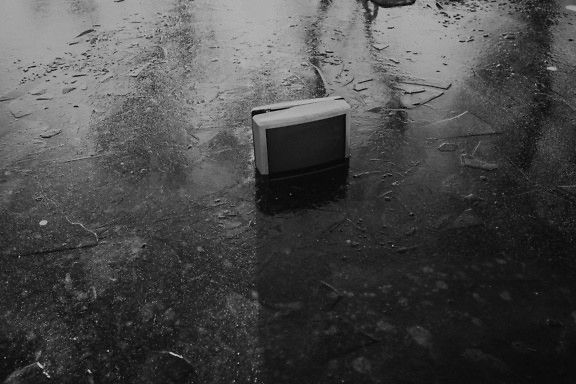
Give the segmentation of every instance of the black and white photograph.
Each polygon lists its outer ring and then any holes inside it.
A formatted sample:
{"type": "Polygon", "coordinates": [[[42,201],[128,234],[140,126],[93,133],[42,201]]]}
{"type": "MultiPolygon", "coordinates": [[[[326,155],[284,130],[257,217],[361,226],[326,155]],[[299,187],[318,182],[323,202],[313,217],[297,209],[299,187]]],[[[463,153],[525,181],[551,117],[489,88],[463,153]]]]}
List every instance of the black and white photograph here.
{"type": "Polygon", "coordinates": [[[576,384],[576,0],[0,0],[0,384],[576,384]]]}

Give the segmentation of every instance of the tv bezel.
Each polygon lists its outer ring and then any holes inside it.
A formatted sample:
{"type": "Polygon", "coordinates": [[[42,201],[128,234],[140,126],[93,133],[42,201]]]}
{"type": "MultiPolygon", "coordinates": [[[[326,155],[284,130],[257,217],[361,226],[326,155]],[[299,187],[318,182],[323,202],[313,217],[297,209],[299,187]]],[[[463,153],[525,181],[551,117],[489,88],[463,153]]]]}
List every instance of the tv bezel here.
{"type": "Polygon", "coordinates": [[[346,102],[344,98],[340,96],[334,96],[330,97],[299,100],[266,105],[254,108],[251,110],[252,120],[253,142],[257,175],[269,178],[278,178],[291,177],[319,172],[329,169],[342,166],[347,165],[350,155],[350,107],[346,102]],[[308,121],[312,122],[343,115],[345,116],[345,132],[344,155],[342,159],[320,164],[314,164],[309,167],[295,170],[278,174],[274,173],[270,174],[269,169],[268,147],[266,133],[269,129],[280,129],[283,127],[301,124],[302,121],[287,125],[260,129],[254,122],[254,117],[260,114],[274,112],[296,107],[305,106],[316,103],[332,102],[333,101],[344,101],[346,108],[335,113],[327,113],[314,116],[308,121]]]}

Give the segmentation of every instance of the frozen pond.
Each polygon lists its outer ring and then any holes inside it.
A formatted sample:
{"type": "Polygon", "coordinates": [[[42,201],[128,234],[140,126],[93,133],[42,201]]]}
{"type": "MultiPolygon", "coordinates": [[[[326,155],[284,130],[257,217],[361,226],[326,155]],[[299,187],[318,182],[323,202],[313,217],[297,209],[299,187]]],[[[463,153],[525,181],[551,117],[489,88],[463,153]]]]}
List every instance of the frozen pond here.
{"type": "Polygon", "coordinates": [[[380,8],[366,0],[302,0],[46,1],[0,0],[0,94],[14,90],[0,105],[0,285],[0,356],[0,380],[14,372],[51,376],[60,383],[368,383],[508,383],[571,382],[576,338],[574,262],[576,232],[575,105],[573,25],[576,17],[564,1],[423,1],[397,8],[380,8]],[[351,157],[349,170],[272,184],[255,177],[250,112],[255,105],[338,94],[351,105],[351,157]]]}
{"type": "Polygon", "coordinates": [[[18,68],[30,69],[31,74],[35,65],[42,64],[50,61],[59,56],[63,55],[72,48],[68,45],[80,33],[89,29],[105,30],[117,27],[128,20],[135,22],[153,17],[158,12],[165,12],[171,8],[171,1],[136,0],[119,2],[91,0],[0,0],[0,37],[0,50],[2,54],[0,58],[0,90],[9,89],[20,81],[21,77],[18,68]]]}

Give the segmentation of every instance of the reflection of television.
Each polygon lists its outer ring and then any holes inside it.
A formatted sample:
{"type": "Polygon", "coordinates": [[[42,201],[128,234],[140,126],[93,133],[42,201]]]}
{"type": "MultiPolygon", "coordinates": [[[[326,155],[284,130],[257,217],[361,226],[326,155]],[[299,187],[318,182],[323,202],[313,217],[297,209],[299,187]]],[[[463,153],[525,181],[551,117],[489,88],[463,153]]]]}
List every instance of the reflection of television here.
{"type": "Polygon", "coordinates": [[[348,168],[346,163],[344,166],[328,168],[316,173],[307,173],[296,177],[284,178],[274,178],[256,177],[256,205],[259,210],[266,214],[275,214],[287,211],[294,211],[313,208],[322,206],[327,203],[339,200],[345,198],[347,191],[347,184],[348,168]]]}
{"type": "Polygon", "coordinates": [[[341,97],[329,97],[323,98],[302,100],[268,105],[252,109],[252,125],[256,168],[260,174],[271,178],[293,176],[321,171],[346,164],[350,155],[349,144],[350,127],[349,104],[341,97]]]}

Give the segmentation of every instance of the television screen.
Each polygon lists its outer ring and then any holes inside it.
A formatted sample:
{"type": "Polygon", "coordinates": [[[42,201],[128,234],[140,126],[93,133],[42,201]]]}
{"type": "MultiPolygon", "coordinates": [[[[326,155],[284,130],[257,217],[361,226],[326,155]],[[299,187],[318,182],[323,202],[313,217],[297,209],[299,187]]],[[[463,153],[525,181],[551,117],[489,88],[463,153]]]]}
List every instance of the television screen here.
{"type": "Polygon", "coordinates": [[[260,174],[275,177],[289,176],[313,172],[344,164],[349,156],[349,105],[341,98],[328,98],[303,100],[299,102],[282,103],[254,109],[252,113],[255,157],[256,167],[260,174]]]}
{"type": "Polygon", "coordinates": [[[286,127],[282,129],[272,129],[266,131],[266,136],[268,148],[268,161],[269,173],[274,174],[295,171],[306,171],[310,168],[327,165],[337,162],[341,162],[345,159],[346,127],[346,115],[340,115],[325,119],[313,121],[286,127]]]}

